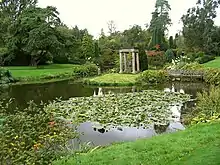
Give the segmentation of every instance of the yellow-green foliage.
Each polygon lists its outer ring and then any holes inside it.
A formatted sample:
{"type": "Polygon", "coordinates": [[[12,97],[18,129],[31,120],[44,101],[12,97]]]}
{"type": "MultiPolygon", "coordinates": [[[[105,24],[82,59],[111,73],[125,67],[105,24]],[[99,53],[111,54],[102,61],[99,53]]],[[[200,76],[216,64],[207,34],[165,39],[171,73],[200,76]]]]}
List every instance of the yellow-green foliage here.
{"type": "Polygon", "coordinates": [[[208,123],[213,122],[220,121],[220,113],[214,113],[211,117],[207,117],[205,114],[201,113],[200,114],[192,119],[191,123],[192,125],[202,123],[208,123]]]}
{"type": "Polygon", "coordinates": [[[188,70],[200,70],[204,69],[204,66],[196,62],[192,63],[188,63],[184,65],[181,69],[188,70]]]}
{"type": "Polygon", "coordinates": [[[115,86],[113,85],[122,86],[128,86],[136,84],[136,79],[138,76],[138,74],[123,74],[114,73],[110,74],[107,74],[92,78],[85,79],[85,83],[92,85],[110,86],[115,86]]]}
{"type": "Polygon", "coordinates": [[[196,63],[192,63],[184,65],[181,69],[186,70],[190,70],[203,71],[204,73],[204,75],[203,79],[206,83],[210,84],[219,85],[220,83],[220,69],[216,68],[207,68],[202,65],[195,62],[196,63]]]}
{"type": "Polygon", "coordinates": [[[220,84],[220,69],[216,69],[212,68],[213,69],[207,68],[209,69],[205,69],[204,72],[204,80],[206,83],[218,85],[220,84]]]}
{"type": "Polygon", "coordinates": [[[220,87],[211,86],[211,88],[209,92],[203,91],[202,93],[198,93],[198,100],[197,105],[193,112],[194,119],[193,117],[192,121],[192,124],[198,123],[205,122],[215,121],[220,119],[220,87]]]}
{"type": "Polygon", "coordinates": [[[137,83],[142,84],[152,84],[163,83],[168,80],[168,75],[166,71],[162,70],[148,70],[146,71],[145,71],[142,73],[141,74],[137,79],[137,83]]]}

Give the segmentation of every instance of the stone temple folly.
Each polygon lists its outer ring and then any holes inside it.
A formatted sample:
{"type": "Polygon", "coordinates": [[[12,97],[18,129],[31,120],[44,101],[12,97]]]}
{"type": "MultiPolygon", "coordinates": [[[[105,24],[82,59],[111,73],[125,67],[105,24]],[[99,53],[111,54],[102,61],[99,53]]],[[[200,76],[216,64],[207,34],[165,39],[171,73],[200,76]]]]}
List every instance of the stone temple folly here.
{"type": "Polygon", "coordinates": [[[139,55],[139,51],[136,49],[121,49],[120,51],[119,49],[120,61],[120,73],[127,73],[131,72],[135,74],[136,73],[140,72],[140,68],[139,55]],[[131,61],[132,70],[129,70],[128,65],[130,61],[128,59],[128,55],[131,54],[132,54],[132,63],[131,61]]]}

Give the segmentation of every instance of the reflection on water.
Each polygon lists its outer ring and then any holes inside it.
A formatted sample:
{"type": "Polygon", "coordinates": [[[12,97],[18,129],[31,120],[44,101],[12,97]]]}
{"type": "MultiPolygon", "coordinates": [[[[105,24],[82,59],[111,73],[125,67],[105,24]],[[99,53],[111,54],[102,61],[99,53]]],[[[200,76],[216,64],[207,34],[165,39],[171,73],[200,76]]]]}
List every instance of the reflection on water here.
{"type": "Polygon", "coordinates": [[[61,82],[41,84],[19,85],[6,87],[4,88],[0,88],[0,99],[6,99],[15,98],[16,106],[21,107],[25,107],[28,101],[33,100],[37,103],[40,103],[41,101],[46,102],[51,101],[57,98],[61,98],[65,100],[71,97],[77,97],[99,95],[111,93],[118,93],[137,92],[143,90],[151,89],[175,91],[179,91],[179,92],[183,91],[188,94],[191,94],[195,99],[197,92],[204,90],[208,90],[207,86],[203,84],[199,83],[187,83],[165,84],[158,86],[133,87],[108,87],[100,88],[79,84],[75,84],[70,81],[61,81],[61,82]]]}
{"type": "Polygon", "coordinates": [[[96,123],[85,122],[85,123],[80,124],[79,128],[79,132],[83,133],[80,137],[79,139],[81,143],[85,143],[90,142],[95,146],[102,145],[107,145],[115,142],[130,141],[135,140],[141,138],[149,138],[156,135],[164,133],[170,133],[175,132],[179,130],[183,130],[186,128],[182,125],[181,120],[181,110],[183,107],[184,109],[183,104],[179,104],[171,106],[171,110],[172,114],[170,117],[170,123],[166,125],[160,125],[152,124],[147,127],[149,128],[145,128],[139,127],[141,128],[131,127],[119,127],[107,129],[100,127],[100,125],[96,123]]]}
{"type": "MultiPolygon", "coordinates": [[[[26,103],[31,100],[33,100],[37,103],[51,101],[57,98],[68,99],[72,97],[92,96],[97,97],[107,94],[112,93],[118,93],[137,92],[143,90],[152,89],[163,90],[167,92],[178,92],[191,94],[194,99],[199,91],[210,89],[203,84],[193,83],[185,83],[165,84],[158,86],[136,87],[105,87],[99,88],[91,86],[87,86],[80,84],[75,84],[70,81],[64,81],[62,82],[51,83],[45,84],[37,84],[25,85],[11,86],[7,88],[2,88],[0,91],[0,99],[6,99],[15,98],[15,106],[22,108],[26,107],[26,103]]],[[[181,117],[183,113],[186,113],[188,105],[194,106],[195,102],[189,102],[189,103],[182,105],[183,104],[171,106],[171,110],[172,114],[170,118],[172,118],[172,122],[168,125],[164,126],[158,125],[149,125],[149,128],[145,129],[144,128],[124,127],[114,128],[107,130],[100,128],[94,128],[92,123],[87,122],[83,123],[79,126],[79,132],[83,133],[80,137],[80,142],[91,142],[95,145],[104,145],[109,144],[114,142],[129,141],[134,140],[138,138],[146,138],[154,136],[161,133],[166,133],[173,132],[177,130],[182,130],[185,128],[181,123],[181,117]]]]}
{"type": "MultiPolygon", "coordinates": [[[[118,142],[131,141],[142,138],[149,138],[157,135],[163,133],[171,133],[180,130],[184,130],[185,128],[181,123],[177,122],[173,122],[168,125],[164,126],[162,126],[151,124],[147,129],[142,128],[128,127],[111,128],[110,130],[106,130],[103,128],[94,128],[93,124],[89,122],[85,122],[80,125],[78,130],[82,133],[82,134],[79,138],[80,143],[85,143],[90,142],[95,146],[104,145],[108,145],[112,143],[118,142]]],[[[76,139],[72,141],[76,142],[76,139]]]]}

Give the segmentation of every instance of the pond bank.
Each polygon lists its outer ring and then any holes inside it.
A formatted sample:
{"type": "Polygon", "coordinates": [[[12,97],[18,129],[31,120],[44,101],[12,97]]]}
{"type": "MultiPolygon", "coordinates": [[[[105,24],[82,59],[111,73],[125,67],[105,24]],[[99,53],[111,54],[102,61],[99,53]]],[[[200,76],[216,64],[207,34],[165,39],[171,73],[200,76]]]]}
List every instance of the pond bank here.
{"type": "Polygon", "coordinates": [[[132,86],[136,84],[136,78],[140,75],[138,74],[125,74],[113,73],[111,74],[106,74],[99,76],[91,78],[88,78],[84,79],[84,83],[89,85],[106,86],[132,86]]]}
{"type": "Polygon", "coordinates": [[[206,165],[212,163],[212,165],[220,165],[220,159],[218,155],[220,154],[220,140],[219,142],[220,134],[220,123],[213,123],[211,124],[204,124],[196,125],[184,131],[154,137],[150,139],[144,139],[138,140],[134,142],[129,142],[118,144],[113,145],[102,149],[97,150],[91,153],[72,158],[65,161],[63,160],[55,162],[54,161],[54,165],[62,165],[60,164],[68,165],[77,164],[76,160],[80,161],[80,164],[85,165],[89,164],[92,165],[111,165],[115,164],[126,165],[136,165],[140,164],[149,165],[186,165],[206,165]]]}
{"type": "Polygon", "coordinates": [[[45,65],[36,67],[26,66],[18,66],[6,67],[4,68],[10,71],[12,76],[18,81],[17,84],[25,84],[42,83],[53,82],[67,80],[74,80],[85,77],[94,76],[98,74],[98,69],[96,65],[91,64],[83,65],[63,64],[53,64],[49,65],[45,65]]]}

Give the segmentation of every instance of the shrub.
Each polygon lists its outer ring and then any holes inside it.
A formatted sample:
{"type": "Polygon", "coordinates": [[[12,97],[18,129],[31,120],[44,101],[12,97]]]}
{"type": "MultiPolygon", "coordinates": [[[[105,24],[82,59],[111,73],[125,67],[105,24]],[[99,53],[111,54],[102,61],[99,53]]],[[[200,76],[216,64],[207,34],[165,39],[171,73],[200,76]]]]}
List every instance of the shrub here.
{"type": "Polygon", "coordinates": [[[203,52],[199,52],[196,54],[198,59],[198,57],[201,57],[205,56],[205,53],[203,52]]]}
{"type": "Polygon", "coordinates": [[[201,65],[196,62],[192,63],[188,63],[184,65],[181,69],[188,70],[200,70],[204,69],[203,65],[201,65]]]}
{"type": "Polygon", "coordinates": [[[174,53],[173,53],[172,49],[168,49],[165,53],[166,61],[170,63],[171,62],[173,62],[171,61],[175,59],[174,53]]]}
{"type": "Polygon", "coordinates": [[[179,49],[177,49],[176,53],[177,57],[181,57],[183,53],[183,50],[179,49]]]}
{"type": "Polygon", "coordinates": [[[219,85],[220,83],[220,69],[215,69],[211,68],[213,69],[207,68],[209,69],[205,69],[204,72],[204,80],[205,82],[210,84],[219,85]]]}
{"type": "Polygon", "coordinates": [[[197,53],[188,53],[187,56],[189,58],[189,62],[193,62],[198,58],[202,58],[206,55],[205,54],[204,52],[199,52],[197,53]]]}
{"type": "Polygon", "coordinates": [[[203,91],[202,93],[198,93],[198,100],[197,105],[193,112],[193,115],[194,117],[192,121],[192,124],[194,124],[202,122],[206,122],[215,121],[220,119],[220,88],[218,87],[211,86],[210,92],[203,91]]]}
{"type": "Polygon", "coordinates": [[[14,79],[9,71],[3,68],[0,68],[0,84],[5,84],[10,83],[15,81],[15,79],[14,79]]]}
{"type": "Polygon", "coordinates": [[[209,55],[205,55],[203,56],[196,59],[196,60],[199,64],[203,64],[213,60],[215,59],[215,56],[209,55]]]}
{"type": "Polygon", "coordinates": [[[147,52],[148,58],[148,65],[151,66],[155,66],[157,68],[163,67],[164,66],[166,62],[166,57],[165,59],[164,52],[162,51],[149,51],[147,52]]]}
{"type": "Polygon", "coordinates": [[[80,66],[82,67],[76,67],[73,72],[76,76],[81,77],[85,77],[94,76],[98,75],[98,67],[94,64],[86,64],[84,65],[80,66]]]}
{"type": "Polygon", "coordinates": [[[137,79],[137,83],[142,84],[150,84],[163,83],[168,80],[168,75],[166,71],[160,70],[149,70],[145,71],[139,75],[137,79]]]}
{"type": "Polygon", "coordinates": [[[9,164],[7,165],[15,164],[20,165],[27,164],[25,165],[40,164],[51,164],[51,162],[63,155],[67,153],[66,147],[68,140],[74,138],[76,135],[75,129],[69,127],[65,121],[56,117],[65,116],[63,112],[56,110],[44,107],[37,107],[34,103],[30,103],[29,107],[23,110],[8,111],[8,109],[1,106],[1,112],[0,117],[4,117],[0,131],[0,164],[9,164]]]}

